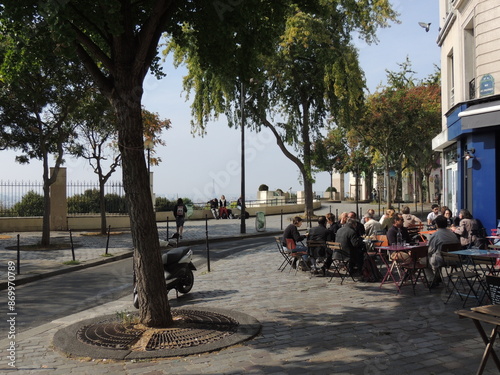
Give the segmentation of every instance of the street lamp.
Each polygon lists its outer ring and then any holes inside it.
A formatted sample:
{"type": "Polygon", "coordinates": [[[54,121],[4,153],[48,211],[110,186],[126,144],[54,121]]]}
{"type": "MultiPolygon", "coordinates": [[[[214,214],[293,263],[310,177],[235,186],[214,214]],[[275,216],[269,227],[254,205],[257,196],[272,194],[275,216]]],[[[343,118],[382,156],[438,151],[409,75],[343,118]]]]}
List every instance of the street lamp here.
{"type": "Polygon", "coordinates": [[[147,148],[147,166],[148,176],[150,172],[150,153],[153,148],[154,144],[152,137],[148,137],[144,142],[144,146],[146,150],[147,148]]]}

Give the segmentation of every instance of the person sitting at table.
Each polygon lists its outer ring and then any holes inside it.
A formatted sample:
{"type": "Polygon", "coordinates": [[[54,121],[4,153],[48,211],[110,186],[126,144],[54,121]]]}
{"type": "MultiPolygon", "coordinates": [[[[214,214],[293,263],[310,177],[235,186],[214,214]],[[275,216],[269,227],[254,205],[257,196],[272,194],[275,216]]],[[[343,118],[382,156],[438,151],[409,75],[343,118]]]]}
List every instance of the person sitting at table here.
{"type": "Polygon", "coordinates": [[[460,222],[458,226],[452,226],[451,229],[455,234],[459,236],[461,245],[465,249],[471,247],[474,245],[477,239],[477,235],[479,228],[477,222],[473,218],[470,212],[466,209],[461,209],[459,213],[460,222]]]}
{"type": "MultiPolygon", "coordinates": [[[[357,222],[354,218],[349,218],[344,226],[339,229],[336,234],[336,242],[340,243],[342,248],[342,252],[349,255],[349,273],[354,276],[361,274],[364,258],[363,250],[364,250],[362,238],[357,234],[356,229],[357,222]]],[[[342,255],[334,251],[333,258],[336,259],[342,259],[342,255]]]]}
{"type": "Polygon", "coordinates": [[[379,221],[381,225],[381,230],[387,232],[390,227],[391,227],[393,219],[394,213],[395,215],[395,210],[391,208],[388,208],[385,213],[380,219],[379,221]]]}
{"type": "Polygon", "coordinates": [[[418,217],[410,213],[410,209],[409,206],[404,206],[402,212],[402,217],[403,215],[404,222],[403,226],[407,228],[413,226],[420,225],[421,221],[418,217]]]}
{"type": "Polygon", "coordinates": [[[347,221],[348,217],[348,213],[346,212],[342,212],[339,216],[338,224],[339,228],[343,226],[347,221]]]}
{"type": "Polygon", "coordinates": [[[442,245],[460,243],[459,239],[452,231],[447,228],[448,221],[444,215],[439,215],[435,220],[435,222],[437,229],[430,237],[428,244],[429,267],[428,267],[423,271],[426,272],[426,276],[432,287],[438,286],[441,281],[439,277],[438,268],[443,266],[444,264],[441,254],[442,245]]]}
{"type": "MultiPolygon", "coordinates": [[[[325,242],[325,246],[312,247],[308,248],[309,252],[309,259],[311,263],[311,271],[315,272],[319,271],[316,264],[316,260],[326,256],[326,241],[328,241],[329,234],[327,228],[326,229],[327,220],[325,216],[318,216],[318,225],[310,229],[308,237],[308,241],[318,241],[325,242]]],[[[326,274],[326,270],[323,267],[322,271],[324,276],[326,274]]],[[[331,254],[333,252],[330,250],[331,254]]]]}
{"type": "Polygon", "coordinates": [[[356,220],[356,231],[359,236],[362,237],[365,235],[365,230],[364,225],[363,225],[359,222],[357,218],[357,214],[353,211],[350,211],[347,215],[348,220],[350,218],[356,220]]]}
{"type": "Polygon", "coordinates": [[[431,212],[427,215],[427,226],[434,225],[434,222],[435,218],[441,214],[439,208],[440,207],[436,204],[432,204],[431,208],[431,212]]]}
{"type": "Polygon", "coordinates": [[[328,237],[328,241],[333,241],[334,243],[335,239],[336,233],[341,226],[338,222],[335,221],[335,215],[332,213],[327,213],[326,215],[327,225],[328,237]]]}
{"type": "Polygon", "coordinates": [[[380,222],[376,221],[374,218],[374,214],[368,210],[364,217],[364,221],[365,235],[371,237],[376,235],[378,234],[376,233],[381,231],[381,226],[380,222]]]}
{"type": "MultiPolygon", "coordinates": [[[[292,223],[287,226],[284,231],[283,236],[283,246],[293,253],[294,252],[305,252],[306,254],[302,256],[304,262],[307,262],[308,258],[307,251],[307,247],[297,243],[304,240],[308,236],[304,235],[301,235],[298,230],[302,224],[303,221],[301,217],[297,216],[293,218],[292,223]]],[[[295,256],[292,265],[293,268],[296,268],[298,258],[295,256]]]]}
{"type": "Polygon", "coordinates": [[[453,225],[456,225],[457,226],[459,222],[459,219],[456,224],[455,223],[455,218],[454,218],[451,210],[447,208],[443,211],[443,216],[446,218],[447,222],[447,227],[451,227],[453,225]]]}
{"type": "Polygon", "coordinates": [[[403,226],[404,220],[401,214],[396,214],[393,218],[393,223],[391,227],[387,232],[388,245],[397,244],[397,236],[400,231],[402,239],[401,237],[403,243],[409,243],[411,239],[409,234],[408,229],[403,226]]]}
{"type": "MultiPolygon", "coordinates": [[[[339,223],[335,221],[335,215],[332,213],[326,213],[327,227],[327,241],[335,242],[336,238],[336,234],[340,227],[339,223]]],[[[334,251],[327,247],[325,250],[326,254],[325,261],[321,269],[324,276],[326,276],[326,272],[330,269],[333,260],[332,256],[334,251]]]]}

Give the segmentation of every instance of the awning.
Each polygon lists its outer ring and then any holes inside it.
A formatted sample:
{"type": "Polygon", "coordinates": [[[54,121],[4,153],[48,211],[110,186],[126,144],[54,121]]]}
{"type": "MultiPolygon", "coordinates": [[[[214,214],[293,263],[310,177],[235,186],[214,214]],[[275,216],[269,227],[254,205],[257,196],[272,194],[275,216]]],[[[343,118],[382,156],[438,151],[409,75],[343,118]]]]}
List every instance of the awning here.
{"type": "Polygon", "coordinates": [[[500,125],[500,100],[477,104],[469,107],[465,110],[459,113],[458,115],[461,119],[461,123],[462,129],[471,129],[492,126],[500,125]]]}

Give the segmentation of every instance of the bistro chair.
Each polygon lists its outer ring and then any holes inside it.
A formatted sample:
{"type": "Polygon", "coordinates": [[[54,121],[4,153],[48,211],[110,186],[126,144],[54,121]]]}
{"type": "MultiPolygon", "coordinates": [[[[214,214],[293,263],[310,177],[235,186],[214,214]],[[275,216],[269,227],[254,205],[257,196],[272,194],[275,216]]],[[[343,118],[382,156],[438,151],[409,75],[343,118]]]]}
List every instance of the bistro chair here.
{"type": "Polygon", "coordinates": [[[458,243],[452,243],[442,244],[441,247],[441,252],[447,252],[458,251],[462,249],[462,246],[460,242],[456,242],[458,243]]]}
{"type": "Polygon", "coordinates": [[[430,284],[427,278],[425,271],[428,261],[428,246],[421,246],[419,247],[413,247],[409,252],[410,260],[406,262],[402,262],[398,265],[402,271],[401,286],[403,285],[406,280],[409,280],[412,286],[414,295],[416,294],[415,289],[417,283],[419,279],[423,279],[426,287],[430,290],[430,284]],[[426,262],[422,262],[423,259],[426,262]]]}
{"type": "Polygon", "coordinates": [[[282,271],[281,272],[285,270],[287,266],[292,266],[293,261],[293,257],[291,256],[291,252],[283,246],[282,239],[281,237],[277,236],[275,239],[279,252],[282,256],[284,258],[282,263],[278,269],[278,270],[282,271]]]}
{"type": "Polygon", "coordinates": [[[331,282],[336,273],[341,277],[341,286],[345,278],[350,276],[354,282],[355,280],[350,270],[350,256],[349,252],[343,249],[341,243],[337,242],[331,242],[327,241],[326,243],[327,247],[333,251],[332,267],[334,271],[329,281],[331,282]]]}
{"type": "Polygon", "coordinates": [[[460,255],[446,252],[441,253],[443,259],[444,265],[442,269],[447,274],[442,278],[447,280],[446,287],[449,293],[445,303],[446,305],[453,294],[457,294],[463,303],[461,307],[465,307],[468,299],[471,295],[479,301],[479,297],[477,287],[479,280],[478,274],[473,270],[468,268],[466,264],[464,264],[460,255]]]}
{"type": "MultiPolygon", "coordinates": [[[[322,263],[326,254],[325,247],[326,249],[326,241],[316,240],[307,240],[307,245],[309,257],[313,259],[311,262],[312,264],[316,264],[316,268],[318,265],[318,263],[322,263]]],[[[311,277],[314,270],[310,269],[311,273],[311,277]]]]}

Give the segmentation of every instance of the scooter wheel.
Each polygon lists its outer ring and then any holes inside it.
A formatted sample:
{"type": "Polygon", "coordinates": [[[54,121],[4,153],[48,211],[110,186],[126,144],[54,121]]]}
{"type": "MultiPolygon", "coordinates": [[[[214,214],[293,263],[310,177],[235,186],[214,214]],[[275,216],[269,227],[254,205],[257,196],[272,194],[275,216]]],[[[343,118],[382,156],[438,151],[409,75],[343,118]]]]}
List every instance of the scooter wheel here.
{"type": "Polygon", "coordinates": [[[194,283],[194,276],[192,271],[193,270],[187,269],[183,276],[180,277],[176,289],[179,293],[185,294],[189,292],[192,288],[194,283]]]}

